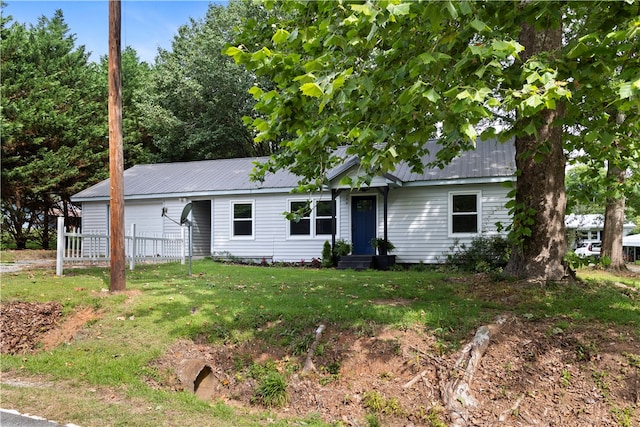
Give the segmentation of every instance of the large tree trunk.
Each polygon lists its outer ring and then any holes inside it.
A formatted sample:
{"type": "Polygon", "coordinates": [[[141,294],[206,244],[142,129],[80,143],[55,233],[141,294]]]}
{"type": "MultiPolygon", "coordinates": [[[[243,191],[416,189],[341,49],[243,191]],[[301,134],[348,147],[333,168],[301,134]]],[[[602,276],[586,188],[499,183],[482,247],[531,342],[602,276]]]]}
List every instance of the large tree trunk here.
{"type": "MultiPolygon", "coordinates": [[[[620,195],[616,188],[609,188],[607,192],[608,196],[606,202],[604,226],[602,241],[602,249],[601,256],[610,258],[611,263],[606,268],[618,270],[626,268],[623,253],[623,247],[622,243],[624,219],[625,199],[623,195],[620,195]]],[[[608,186],[619,186],[623,184],[625,180],[625,170],[615,166],[610,163],[607,172],[607,178],[608,186]]]]}
{"type": "Polygon", "coordinates": [[[27,242],[31,227],[31,221],[27,213],[29,212],[20,194],[16,194],[12,197],[8,198],[6,205],[6,209],[3,213],[5,217],[2,224],[13,239],[18,250],[22,250],[26,249],[27,242]]]}
{"type": "MultiPolygon", "coordinates": [[[[566,278],[567,271],[563,263],[563,257],[566,251],[566,241],[564,221],[566,202],[564,179],[566,159],[563,152],[563,130],[555,121],[563,116],[564,107],[560,103],[555,110],[544,110],[539,113],[537,135],[516,137],[516,165],[519,172],[515,199],[517,210],[513,225],[515,230],[530,229],[530,233],[520,233],[520,241],[513,249],[511,257],[505,269],[505,274],[527,280],[557,281],[566,278]],[[526,223],[528,219],[532,219],[533,223],[526,223]]],[[[562,32],[560,22],[547,24],[542,30],[537,30],[534,25],[523,24],[519,41],[525,48],[522,57],[523,61],[542,52],[552,52],[561,48],[562,32]]]]}

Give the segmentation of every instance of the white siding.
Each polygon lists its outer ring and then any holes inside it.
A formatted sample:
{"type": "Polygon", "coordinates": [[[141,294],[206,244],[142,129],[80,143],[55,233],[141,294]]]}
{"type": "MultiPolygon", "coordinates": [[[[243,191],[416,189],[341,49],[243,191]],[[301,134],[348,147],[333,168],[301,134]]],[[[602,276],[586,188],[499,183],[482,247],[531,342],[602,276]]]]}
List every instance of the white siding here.
{"type": "MultiPolygon", "coordinates": [[[[289,223],[283,213],[289,210],[289,201],[305,199],[292,193],[275,194],[233,195],[212,197],[210,212],[204,209],[197,213],[192,211],[194,223],[194,246],[204,250],[196,255],[209,255],[204,248],[210,247],[210,253],[215,256],[222,255],[259,260],[290,262],[310,261],[314,258],[321,258],[324,241],[331,241],[331,235],[306,236],[289,236],[289,223]],[[237,238],[232,236],[232,202],[253,203],[254,236],[237,238]],[[207,228],[208,214],[211,225],[207,228]]],[[[396,255],[398,263],[436,263],[444,261],[456,239],[449,234],[449,192],[478,191],[480,195],[481,215],[480,234],[497,234],[496,221],[508,226],[510,220],[505,206],[508,190],[499,183],[471,185],[449,185],[390,188],[388,202],[388,239],[397,247],[391,254],[396,255]]],[[[125,219],[127,227],[136,222],[137,231],[152,234],[179,234],[182,228],[170,219],[178,221],[187,200],[174,198],[165,200],[127,201],[125,205],[125,219]],[[163,206],[169,218],[161,216],[163,206]]],[[[336,239],[351,241],[351,195],[376,194],[378,202],[377,209],[378,236],[382,238],[384,231],[383,196],[377,191],[351,193],[344,189],[336,199],[337,221],[336,239]]],[[[107,202],[84,202],[83,207],[83,229],[107,231],[108,222],[107,202]]],[[[311,197],[329,201],[330,195],[325,193],[311,197]]],[[[470,243],[472,236],[459,239],[459,243],[470,243]]],[[[202,200],[196,203],[203,207],[210,201],[202,200]]]]}
{"type": "MultiPolygon", "coordinates": [[[[481,191],[481,207],[482,211],[481,234],[497,234],[495,223],[499,221],[506,226],[509,222],[508,212],[504,207],[508,190],[499,184],[489,184],[485,185],[443,186],[390,189],[388,207],[388,238],[397,248],[391,253],[396,255],[398,263],[434,263],[443,262],[457,238],[448,236],[448,199],[450,191],[481,191]]],[[[378,235],[383,236],[383,218],[380,212],[378,235]]],[[[460,243],[470,243],[473,237],[458,238],[460,243]]],[[[380,196],[379,201],[379,209],[382,213],[383,202],[380,196]]]]}
{"type": "MultiPolygon", "coordinates": [[[[289,222],[283,214],[289,210],[289,200],[304,200],[298,196],[290,194],[271,195],[255,195],[243,197],[218,197],[213,200],[213,246],[212,250],[215,256],[230,255],[234,257],[253,259],[259,261],[264,257],[267,261],[298,262],[302,261],[309,262],[314,258],[320,259],[322,255],[322,248],[325,241],[331,241],[331,235],[322,235],[305,237],[297,236],[291,237],[288,232],[289,222]],[[253,203],[254,233],[252,237],[235,238],[231,237],[232,223],[231,202],[253,203]]],[[[324,194],[322,200],[330,200],[330,196],[324,194]]],[[[340,216],[338,215],[339,228],[341,224],[340,216]]],[[[339,231],[336,238],[340,238],[339,231]]],[[[337,207],[341,204],[338,200],[337,207]]],[[[313,199],[320,196],[312,196],[313,199]]]]}
{"type": "Polygon", "coordinates": [[[345,239],[343,240],[350,241],[351,237],[350,231],[351,227],[350,210],[350,195],[348,191],[343,191],[339,196],[336,203],[336,209],[338,217],[338,221],[336,235],[336,240],[345,239]]]}
{"type": "Polygon", "coordinates": [[[179,224],[184,207],[189,202],[184,199],[172,198],[173,199],[160,200],[156,200],[156,205],[150,208],[154,211],[149,214],[157,214],[159,218],[164,207],[166,211],[165,217],[162,218],[162,224],[159,232],[168,235],[180,235],[182,228],[179,224]]]}
{"type": "Polygon", "coordinates": [[[82,205],[82,227],[83,232],[93,232],[108,233],[108,208],[106,202],[84,202],[82,205]]]}
{"type": "MultiPolygon", "coordinates": [[[[108,205],[104,202],[85,202],[82,206],[82,222],[81,229],[82,233],[105,235],[109,233],[108,226],[108,205]]],[[[105,239],[100,239],[96,240],[89,240],[90,249],[82,248],[85,255],[90,252],[93,255],[106,255],[109,250],[107,242],[105,239]]]]}
{"type": "Polygon", "coordinates": [[[161,201],[153,200],[151,201],[143,201],[129,202],[125,203],[125,233],[130,236],[132,223],[136,225],[136,234],[156,237],[162,234],[163,217],[162,216],[162,205],[161,201]]]}

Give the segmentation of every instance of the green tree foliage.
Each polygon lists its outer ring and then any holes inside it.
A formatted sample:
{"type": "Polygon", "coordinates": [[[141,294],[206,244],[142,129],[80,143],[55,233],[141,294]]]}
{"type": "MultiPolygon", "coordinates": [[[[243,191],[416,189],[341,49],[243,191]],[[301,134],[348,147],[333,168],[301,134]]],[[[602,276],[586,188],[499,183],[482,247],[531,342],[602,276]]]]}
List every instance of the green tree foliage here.
{"type": "Polygon", "coordinates": [[[106,105],[100,91],[95,67],[88,63],[88,55],[82,46],[75,48],[75,37],[70,35],[61,10],[57,10],[51,19],[41,17],[36,25],[29,28],[17,22],[10,25],[11,17],[2,22],[1,68],[2,148],[2,208],[4,225],[15,240],[18,248],[25,248],[28,231],[46,215],[50,206],[57,201],[68,201],[71,195],[104,176],[101,169],[106,163],[106,124],[97,119],[106,114],[106,105]]]}
{"type": "MultiPolygon", "coordinates": [[[[140,61],[136,51],[128,45],[123,51],[121,57],[122,93],[123,135],[124,165],[125,169],[138,164],[152,162],[152,153],[154,149],[153,136],[143,124],[141,108],[141,104],[146,95],[147,83],[151,77],[152,69],[146,62],[140,61]]],[[[100,60],[101,87],[103,88],[106,100],[108,84],[108,56],[104,55],[100,60]]]]}
{"type": "Polygon", "coordinates": [[[566,68],[572,77],[573,107],[566,121],[575,130],[569,134],[569,148],[584,154],[578,160],[590,166],[594,176],[600,176],[599,185],[604,193],[604,224],[602,255],[610,259],[609,268],[624,268],[622,248],[622,227],[624,220],[626,199],[630,197],[637,186],[637,180],[626,178],[638,174],[640,161],[640,124],[638,120],[640,105],[637,94],[640,89],[640,31],[640,6],[614,2],[598,4],[598,13],[583,13],[578,6],[575,11],[582,27],[586,29],[575,41],[567,53],[566,68]],[[597,174],[603,167],[607,172],[603,175],[597,174]]]}
{"type": "MultiPolygon", "coordinates": [[[[606,176],[606,171],[603,167],[599,168],[595,168],[584,164],[580,164],[568,169],[566,175],[567,207],[567,213],[580,214],[604,214],[607,195],[605,184],[606,176]]],[[[628,220],[634,221],[640,212],[640,175],[637,171],[633,174],[629,171],[625,180],[625,186],[626,204],[625,215],[628,220]]]]}
{"type": "Polygon", "coordinates": [[[155,161],[185,161],[220,158],[242,157],[270,153],[268,144],[254,145],[251,134],[242,121],[243,116],[252,114],[253,101],[247,90],[256,82],[253,76],[222,53],[223,47],[233,39],[235,28],[240,24],[240,20],[256,8],[249,3],[232,2],[227,7],[211,4],[204,20],[191,20],[190,24],[180,27],[172,43],[172,51],[160,49],[149,84],[145,89],[147,96],[140,106],[143,124],[153,136],[155,161]]]}
{"type": "Polygon", "coordinates": [[[248,22],[237,44],[225,52],[257,74],[269,76],[276,86],[272,88],[256,85],[251,90],[260,116],[252,120],[258,142],[284,140],[275,156],[258,168],[254,177],[261,180],[268,171],[286,167],[304,178],[299,190],[314,190],[324,183],[325,172],[343,159],[335,158],[335,148],[342,144],[350,145],[346,155],[358,155],[366,175],[353,185],[367,183],[374,175],[392,170],[399,161],[407,161],[416,172],[435,165],[421,165],[425,140],[437,137],[442,147],[438,154],[438,164],[445,164],[464,150],[471,149],[477,136],[515,137],[519,178],[514,200],[510,205],[514,218],[511,235],[514,246],[507,272],[527,278],[553,280],[563,278],[565,190],[564,175],[563,131],[583,113],[578,134],[587,135],[592,126],[588,116],[597,116],[601,103],[580,102],[574,94],[590,85],[607,81],[612,88],[607,100],[624,109],[627,122],[639,123],[636,104],[640,87],[637,74],[638,3],[589,3],[521,2],[406,2],[390,0],[374,2],[266,2],[277,11],[270,20],[248,22]],[[608,53],[611,40],[615,40],[617,51],[608,53]],[[608,68],[587,65],[602,61],[608,68]]]}
{"type": "Polygon", "coordinates": [[[605,169],[595,170],[585,165],[579,165],[568,170],[565,177],[567,196],[567,214],[603,214],[606,198],[605,190],[602,186],[606,173],[605,169]]]}

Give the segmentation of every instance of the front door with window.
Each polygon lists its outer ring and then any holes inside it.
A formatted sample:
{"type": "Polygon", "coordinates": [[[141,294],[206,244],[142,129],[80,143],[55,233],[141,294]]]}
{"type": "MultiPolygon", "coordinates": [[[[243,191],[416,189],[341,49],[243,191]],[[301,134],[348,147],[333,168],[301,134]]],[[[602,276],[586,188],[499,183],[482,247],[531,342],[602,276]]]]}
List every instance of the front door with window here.
{"type": "Polygon", "coordinates": [[[354,196],[352,199],[352,218],[351,222],[352,234],[352,242],[353,246],[352,253],[355,255],[374,255],[374,249],[371,244],[371,240],[376,237],[376,196],[354,196]]]}

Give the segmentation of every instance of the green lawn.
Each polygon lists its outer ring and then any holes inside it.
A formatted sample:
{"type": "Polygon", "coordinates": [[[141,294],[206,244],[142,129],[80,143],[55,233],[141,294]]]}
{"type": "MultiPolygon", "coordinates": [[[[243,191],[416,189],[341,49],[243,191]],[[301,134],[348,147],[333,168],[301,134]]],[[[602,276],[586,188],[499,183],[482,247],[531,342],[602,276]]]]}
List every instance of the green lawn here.
{"type": "MultiPolygon", "coordinates": [[[[100,425],[99,419],[107,415],[114,425],[262,425],[272,414],[259,409],[248,414],[219,403],[204,403],[187,393],[174,393],[149,387],[143,379],[157,375],[148,363],[161,355],[178,339],[187,338],[214,343],[239,343],[256,338],[287,349],[309,345],[301,340],[324,322],[336,328],[369,334],[384,326],[401,328],[418,326],[438,335],[448,350],[456,350],[478,326],[507,311],[530,318],[562,318],[578,323],[593,322],[639,328],[640,313],[638,298],[613,283],[620,282],[640,290],[639,278],[592,277],[585,274],[587,282],[571,285],[523,286],[519,283],[478,281],[478,277],[427,269],[410,271],[366,272],[230,265],[204,260],[193,262],[193,276],[187,276],[187,266],[176,264],[137,266],[135,271],[127,273],[127,294],[108,293],[109,271],[103,268],[67,269],[63,277],[55,277],[54,271],[39,270],[2,274],[1,301],[57,301],[63,304],[65,314],[79,307],[92,307],[101,314],[99,319],[88,324],[80,337],[51,351],[27,355],[2,355],[2,372],[38,377],[83,390],[73,399],[46,388],[29,392],[3,385],[3,406],[10,404],[48,411],[69,422],[85,425],[100,425]],[[126,409],[93,397],[110,389],[131,404],[126,409]],[[57,409],[43,403],[49,399],[60,401],[57,409]],[[378,304],[379,301],[402,301],[402,304],[378,304]],[[32,401],[36,395],[40,403],[32,401]]],[[[300,425],[292,420],[273,421],[273,425],[300,425]]],[[[306,420],[306,425],[320,425],[318,421],[306,420]]]]}

